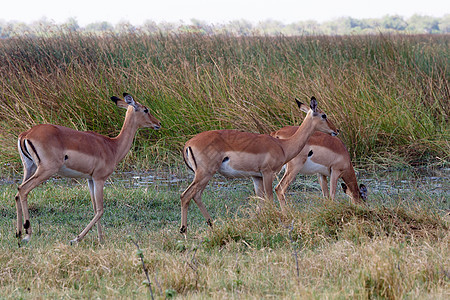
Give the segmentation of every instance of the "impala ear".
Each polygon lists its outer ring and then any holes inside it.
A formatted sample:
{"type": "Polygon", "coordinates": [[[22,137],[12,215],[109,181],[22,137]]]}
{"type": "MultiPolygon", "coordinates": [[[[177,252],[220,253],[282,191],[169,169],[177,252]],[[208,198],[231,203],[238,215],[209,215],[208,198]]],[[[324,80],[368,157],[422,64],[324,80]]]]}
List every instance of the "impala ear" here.
{"type": "Polygon", "coordinates": [[[317,108],[318,104],[316,99],[313,95],[313,97],[311,97],[310,107],[313,112],[317,112],[317,108]]]}
{"type": "Polygon", "coordinates": [[[300,110],[306,113],[308,113],[309,109],[309,107],[301,102],[296,98],[295,99],[295,100],[300,110]]]}
{"type": "Polygon", "coordinates": [[[127,104],[133,106],[137,111],[137,109],[136,100],[135,102],[132,95],[131,97],[131,95],[127,93],[123,93],[123,98],[127,104]]]}
{"type": "Polygon", "coordinates": [[[113,95],[110,99],[115,102],[116,105],[119,100],[120,102],[120,99],[118,97],[114,96],[113,95]]]}
{"type": "Polygon", "coordinates": [[[131,95],[127,93],[123,93],[124,99],[127,104],[131,106],[137,111],[139,108],[137,104],[131,95]]]}
{"type": "Polygon", "coordinates": [[[125,101],[115,96],[112,96],[110,99],[115,102],[115,104],[119,107],[127,109],[128,105],[125,101]]]}

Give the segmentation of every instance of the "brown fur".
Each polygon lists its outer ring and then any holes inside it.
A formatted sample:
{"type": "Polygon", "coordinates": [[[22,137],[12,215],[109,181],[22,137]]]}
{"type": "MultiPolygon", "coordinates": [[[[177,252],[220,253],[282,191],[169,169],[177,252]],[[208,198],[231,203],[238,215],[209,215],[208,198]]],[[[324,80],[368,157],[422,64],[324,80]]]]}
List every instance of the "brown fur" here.
{"type": "Polygon", "coordinates": [[[125,101],[115,97],[111,98],[118,106],[127,109],[125,120],[120,134],[116,138],[111,138],[92,132],[87,131],[83,132],[61,126],[49,124],[38,125],[20,134],[18,138],[18,146],[24,168],[23,183],[19,185],[16,197],[17,223],[17,235],[20,239],[22,232],[22,217],[25,218],[26,235],[23,241],[29,241],[32,233],[28,209],[27,196],[31,190],[54,175],[58,174],[66,177],[87,178],[92,202],[94,208],[95,216],[87,226],[72,242],[79,242],[93,226],[97,223],[98,237],[101,242],[103,238],[100,220],[103,213],[103,185],[116,166],[124,157],[131,147],[136,131],[142,127],[152,127],[159,130],[160,123],[155,117],[148,113],[148,109],[140,104],[134,101],[130,95],[124,94],[125,101]]]}
{"type": "MultiPolygon", "coordinates": [[[[234,130],[218,130],[202,132],[186,142],[183,153],[185,162],[196,173],[193,182],[181,195],[181,211],[182,215],[180,232],[185,233],[187,224],[187,212],[190,200],[194,199],[209,224],[211,219],[201,200],[201,195],[207,184],[214,174],[218,172],[228,177],[252,177],[254,184],[256,195],[262,197],[266,197],[272,200],[273,196],[272,184],[276,174],[281,170],[282,166],[298,154],[306,143],[309,137],[314,131],[319,130],[332,134],[337,134],[337,129],[326,117],[326,115],[318,112],[316,98],[312,98],[310,107],[297,101],[300,109],[308,114],[301,125],[289,139],[278,139],[268,135],[245,132],[234,130]]],[[[284,201],[280,198],[280,206],[284,210],[284,201]]]]}
{"type": "MultiPolygon", "coordinates": [[[[301,169],[307,160],[309,152],[313,152],[309,159],[313,162],[324,166],[329,170],[329,174],[318,173],[319,179],[324,197],[329,197],[333,200],[336,192],[337,180],[341,177],[348,188],[345,192],[350,196],[355,203],[360,203],[364,200],[361,196],[360,188],[365,188],[365,186],[358,187],[356,176],[352,165],[350,156],[344,144],[339,138],[328,135],[321,132],[315,132],[309,139],[301,152],[294,158],[286,164],[286,170],[282,179],[276,188],[278,198],[284,198],[284,195],[289,185],[295,178],[298,173],[307,174],[311,174],[301,169]],[[328,193],[327,180],[327,176],[330,176],[330,190],[328,193]]],[[[299,126],[287,126],[270,134],[273,136],[282,139],[290,138],[297,130],[299,126]]]]}

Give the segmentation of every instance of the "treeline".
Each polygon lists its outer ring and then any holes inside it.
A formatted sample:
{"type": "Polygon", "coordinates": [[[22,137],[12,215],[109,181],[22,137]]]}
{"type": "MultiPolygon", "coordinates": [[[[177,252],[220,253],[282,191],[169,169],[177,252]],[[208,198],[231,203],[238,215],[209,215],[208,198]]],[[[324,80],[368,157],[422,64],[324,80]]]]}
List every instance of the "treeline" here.
{"type": "Polygon", "coordinates": [[[26,35],[36,36],[56,32],[81,32],[102,34],[103,33],[145,33],[149,34],[168,33],[194,33],[210,35],[215,34],[231,34],[240,36],[263,35],[283,35],[287,36],[306,35],[336,35],[359,34],[390,33],[426,34],[443,33],[450,33],[450,13],[440,18],[418,15],[414,15],[407,19],[398,15],[388,15],[382,18],[366,19],[357,19],[349,17],[344,17],[334,20],[320,23],[316,21],[303,21],[287,24],[274,20],[261,21],[255,24],[245,20],[239,20],[231,21],[225,24],[212,24],[201,20],[193,19],[188,23],[156,22],[149,20],[138,26],[133,25],[127,21],[122,21],[114,25],[106,21],[92,23],[82,27],[75,18],[70,18],[64,23],[58,24],[45,18],[28,24],[22,22],[12,21],[7,22],[0,20],[0,38],[5,38],[26,35]]]}

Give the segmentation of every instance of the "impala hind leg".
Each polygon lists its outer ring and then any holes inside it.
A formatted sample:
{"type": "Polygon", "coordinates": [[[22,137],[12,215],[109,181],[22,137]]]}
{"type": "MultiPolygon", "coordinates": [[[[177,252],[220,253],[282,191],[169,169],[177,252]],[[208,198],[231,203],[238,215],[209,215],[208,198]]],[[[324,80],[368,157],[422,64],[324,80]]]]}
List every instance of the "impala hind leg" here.
{"type": "Polygon", "coordinates": [[[326,175],[318,174],[318,180],[321,187],[323,197],[325,198],[329,198],[330,193],[329,195],[328,184],[327,177],[326,175]]]}
{"type": "Polygon", "coordinates": [[[336,190],[337,186],[338,179],[340,178],[342,173],[341,172],[336,170],[332,170],[331,172],[330,181],[330,199],[333,200],[335,199],[336,190]]]}
{"type": "MultiPolygon", "coordinates": [[[[91,200],[93,206],[94,212],[95,215],[97,212],[97,207],[95,197],[95,185],[93,180],[92,179],[88,179],[88,184],[91,200]]],[[[100,220],[96,223],[97,227],[98,239],[100,243],[103,243],[104,239],[104,238],[101,225],[101,221],[100,220]]]]}
{"type": "Polygon", "coordinates": [[[31,237],[32,231],[28,209],[27,196],[31,190],[48,179],[54,174],[56,173],[57,169],[46,169],[40,166],[38,166],[34,174],[30,176],[27,174],[24,178],[28,176],[28,179],[21,184],[18,188],[18,192],[16,196],[17,215],[18,219],[17,224],[18,228],[17,236],[20,237],[21,235],[21,224],[19,226],[19,218],[21,223],[22,217],[25,221],[23,225],[25,232],[25,237],[21,240],[24,242],[30,241],[31,237]],[[20,203],[20,208],[19,205],[19,201],[20,203]]]}
{"type": "Polygon", "coordinates": [[[205,174],[199,170],[197,170],[193,181],[185,191],[181,195],[181,222],[180,233],[186,233],[187,229],[187,215],[189,204],[191,199],[194,199],[202,214],[207,221],[208,225],[212,225],[211,217],[210,216],[201,200],[201,195],[207,184],[212,177],[214,173],[207,173],[205,174]]]}
{"type": "Polygon", "coordinates": [[[22,235],[23,224],[22,221],[23,214],[22,213],[22,206],[21,206],[19,194],[17,193],[15,197],[16,205],[16,213],[17,217],[16,222],[16,237],[20,239],[22,235]]]}
{"type": "MultiPolygon", "coordinates": [[[[24,171],[23,177],[22,184],[26,182],[36,171],[37,167],[32,160],[27,157],[20,152],[21,154],[21,158],[23,166],[23,173],[24,171]]],[[[22,220],[23,214],[22,209],[22,205],[20,199],[19,193],[17,193],[15,197],[16,205],[17,220],[16,221],[16,237],[20,239],[22,234],[23,225],[22,220]]]]}
{"type": "Polygon", "coordinates": [[[253,176],[252,178],[254,186],[255,193],[257,197],[264,197],[263,182],[263,181],[262,177],[257,177],[253,176]]]}

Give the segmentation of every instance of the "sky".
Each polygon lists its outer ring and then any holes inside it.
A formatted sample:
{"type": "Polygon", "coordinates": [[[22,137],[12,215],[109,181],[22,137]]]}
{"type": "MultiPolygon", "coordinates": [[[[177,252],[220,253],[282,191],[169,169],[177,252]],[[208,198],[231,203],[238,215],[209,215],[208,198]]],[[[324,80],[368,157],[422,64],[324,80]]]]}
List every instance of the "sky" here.
{"type": "Polygon", "coordinates": [[[260,21],[271,20],[281,21],[286,24],[301,21],[314,20],[319,22],[330,21],[340,17],[367,18],[378,18],[388,15],[398,15],[407,18],[415,14],[438,17],[442,17],[446,14],[450,14],[450,0],[444,0],[302,0],[162,0],[156,1],[150,0],[19,0],[3,0],[0,4],[0,20],[7,21],[18,21],[29,23],[45,18],[49,21],[59,24],[63,23],[70,18],[75,18],[80,26],[84,26],[90,23],[106,21],[112,24],[127,21],[134,25],[142,25],[145,21],[150,20],[157,22],[177,22],[189,24],[193,18],[215,24],[223,24],[233,20],[245,20],[255,23],[260,21]]]}

